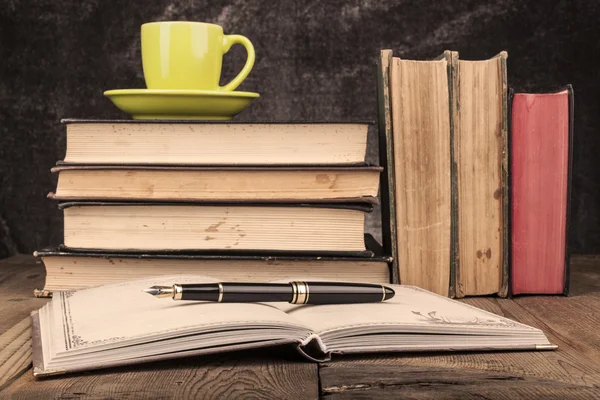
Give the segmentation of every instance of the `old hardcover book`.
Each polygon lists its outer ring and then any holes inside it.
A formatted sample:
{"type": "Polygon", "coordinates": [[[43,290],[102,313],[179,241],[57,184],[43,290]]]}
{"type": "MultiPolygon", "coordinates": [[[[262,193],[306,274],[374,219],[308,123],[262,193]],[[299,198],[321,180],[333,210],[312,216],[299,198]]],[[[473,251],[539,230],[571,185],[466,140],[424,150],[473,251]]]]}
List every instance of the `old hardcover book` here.
{"type": "MultiPolygon", "coordinates": [[[[452,52],[447,51],[436,60],[422,61],[408,60],[392,57],[389,69],[390,85],[392,135],[390,141],[393,148],[392,198],[390,204],[391,213],[394,217],[397,259],[399,270],[400,283],[417,286],[442,295],[449,295],[451,270],[451,210],[452,206],[451,189],[451,90],[452,52]]],[[[392,157],[388,156],[388,167],[392,157]]]]}
{"type": "Polygon", "coordinates": [[[208,165],[274,165],[347,164],[364,163],[366,154],[368,122],[256,122],[252,123],[226,122],[113,120],[89,120],[63,119],[66,126],[67,148],[64,161],[68,163],[93,164],[185,164],[208,165]]]}
{"type": "Polygon", "coordinates": [[[390,283],[389,256],[385,256],[381,247],[371,235],[365,235],[365,243],[368,250],[373,252],[374,257],[288,255],[276,254],[272,255],[230,254],[142,254],[103,252],[73,252],[58,248],[48,248],[33,253],[45,263],[46,277],[44,288],[34,292],[39,297],[46,297],[57,291],[73,290],[162,274],[185,274],[218,276],[227,281],[263,282],[294,275],[310,277],[315,276],[328,279],[378,283],[390,283]]]}
{"type": "Polygon", "coordinates": [[[506,51],[490,59],[474,61],[458,60],[458,112],[454,121],[455,125],[454,145],[453,149],[456,166],[458,214],[457,229],[458,261],[456,271],[454,292],[457,297],[494,294],[506,297],[508,286],[508,232],[507,155],[507,90],[506,51]]]}
{"type": "Polygon", "coordinates": [[[573,122],[573,91],[570,85],[562,90],[551,93],[515,93],[511,95],[511,155],[510,159],[511,173],[511,294],[567,294],[569,278],[568,228],[573,122]]]}
{"type": "Polygon", "coordinates": [[[178,166],[124,165],[70,165],[62,164],[51,170],[59,175],[56,193],[51,193],[49,197],[61,200],[128,200],[151,201],[203,201],[306,202],[377,202],[379,178],[382,168],[374,166],[349,166],[345,167],[323,166],[300,166],[290,167],[266,166],[244,167],[221,166],[217,167],[178,166]]]}
{"type": "MultiPolygon", "coordinates": [[[[332,354],[387,352],[494,350],[536,350],[556,348],[540,330],[412,286],[391,285],[397,295],[384,303],[333,305],[294,305],[287,303],[241,303],[175,302],[169,299],[156,299],[142,292],[146,287],[159,284],[217,282],[221,280],[201,276],[175,275],[129,281],[71,292],[61,292],[33,315],[33,374],[39,377],[197,355],[286,344],[296,347],[299,353],[316,362],[329,360],[332,354]]],[[[279,281],[288,282],[298,277],[279,281]]]]}
{"type": "Polygon", "coordinates": [[[378,110],[378,138],[380,165],[384,168],[380,176],[381,215],[383,247],[386,254],[393,255],[391,262],[392,283],[400,283],[397,247],[396,217],[395,196],[394,148],[392,124],[390,83],[390,67],[393,54],[392,49],[381,50],[377,63],[377,80],[378,110]]]}
{"type": "Polygon", "coordinates": [[[68,248],[79,250],[153,252],[174,251],[253,251],[257,252],[274,251],[309,252],[313,254],[365,254],[364,229],[365,212],[372,212],[372,206],[366,203],[346,204],[249,204],[165,203],[66,202],[58,204],[64,213],[64,245],[68,248]]]}

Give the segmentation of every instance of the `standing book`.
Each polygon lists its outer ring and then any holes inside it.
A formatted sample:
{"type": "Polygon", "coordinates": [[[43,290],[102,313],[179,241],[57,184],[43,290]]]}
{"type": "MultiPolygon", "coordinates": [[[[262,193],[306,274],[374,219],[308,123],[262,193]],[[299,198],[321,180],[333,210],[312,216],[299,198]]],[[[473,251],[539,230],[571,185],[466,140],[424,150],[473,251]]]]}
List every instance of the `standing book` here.
{"type": "Polygon", "coordinates": [[[457,187],[457,255],[453,291],[456,297],[497,294],[504,298],[508,293],[508,175],[507,122],[508,98],[506,52],[502,52],[489,60],[458,60],[458,77],[457,113],[454,120],[455,130],[453,149],[457,187]]]}
{"type": "Polygon", "coordinates": [[[437,59],[425,61],[406,60],[396,57],[389,57],[389,100],[380,96],[384,106],[388,100],[391,118],[385,125],[391,124],[390,134],[386,132],[387,146],[392,149],[393,155],[388,154],[387,167],[392,170],[392,183],[388,187],[391,200],[389,204],[393,218],[392,225],[400,282],[407,285],[414,285],[441,295],[449,295],[451,268],[451,142],[450,85],[453,53],[448,51],[437,59]]]}
{"type": "Polygon", "coordinates": [[[392,50],[385,49],[380,51],[380,56],[377,61],[377,85],[378,107],[378,137],[380,165],[384,168],[380,175],[380,188],[383,249],[387,254],[392,255],[390,264],[392,283],[400,283],[397,249],[396,213],[395,202],[395,188],[394,155],[391,108],[390,77],[390,67],[393,56],[392,50]]]}
{"type": "Polygon", "coordinates": [[[569,279],[569,255],[567,246],[569,213],[573,130],[573,91],[570,85],[560,91],[543,93],[511,93],[511,214],[511,294],[567,294],[569,279]]]}

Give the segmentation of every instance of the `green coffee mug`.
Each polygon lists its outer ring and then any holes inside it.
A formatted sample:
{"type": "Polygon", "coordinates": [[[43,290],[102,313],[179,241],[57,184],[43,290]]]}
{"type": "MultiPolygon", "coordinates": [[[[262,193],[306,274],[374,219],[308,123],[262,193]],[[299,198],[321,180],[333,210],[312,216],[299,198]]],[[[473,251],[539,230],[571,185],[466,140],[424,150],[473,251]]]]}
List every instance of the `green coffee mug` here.
{"type": "Polygon", "coordinates": [[[223,91],[234,91],[249,74],[254,64],[255,58],[254,48],[252,44],[246,37],[239,35],[224,35],[222,27],[218,25],[209,23],[176,21],[177,22],[155,22],[143,24],[141,30],[142,61],[145,80],[148,89],[198,90],[223,91]],[[247,51],[247,61],[239,74],[225,86],[218,86],[221,74],[223,55],[228,52],[232,45],[237,43],[243,45],[247,51]]]}

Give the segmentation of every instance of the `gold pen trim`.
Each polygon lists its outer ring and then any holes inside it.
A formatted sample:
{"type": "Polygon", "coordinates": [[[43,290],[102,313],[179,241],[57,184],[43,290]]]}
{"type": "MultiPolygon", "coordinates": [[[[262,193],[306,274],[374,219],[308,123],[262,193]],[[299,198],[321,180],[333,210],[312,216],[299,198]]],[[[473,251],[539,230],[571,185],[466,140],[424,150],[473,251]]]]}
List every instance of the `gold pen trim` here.
{"type": "Polygon", "coordinates": [[[223,295],[223,287],[222,283],[219,282],[218,284],[218,288],[219,292],[217,301],[220,303],[222,301],[223,295]]]}
{"type": "Polygon", "coordinates": [[[298,295],[297,296],[295,304],[305,304],[307,295],[306,287],[305,283],[301,282],[296,282],[297,286],[298,295]]]}
{"type": "Polygon", "coordinates": [[[385,287],[382,285],[381,284],[383,294],[382,297],[382,298],[381,302],[385,301],[386,294],[385,287]]]}
{"type": "Polygon", "coordinates": [[[309,286],[305,281],[304,283],[306,290],[306,298],[303,304],[307,304],[309,299],[309,286]]]}
{"type": "Polygon", "coordinates": [[[298,294],[297,287],[295,282],[291,282],[292,290],[293,290],[293,294],[292,298],[290,302],[292,304],[296,304],[298,294]]]}
{"type": "Polygon", "coordinates": [[[182,286],[177,284],[174,284],[173,287],[173,299],[176,300],[181,300],[182,298],[182,286]]]}

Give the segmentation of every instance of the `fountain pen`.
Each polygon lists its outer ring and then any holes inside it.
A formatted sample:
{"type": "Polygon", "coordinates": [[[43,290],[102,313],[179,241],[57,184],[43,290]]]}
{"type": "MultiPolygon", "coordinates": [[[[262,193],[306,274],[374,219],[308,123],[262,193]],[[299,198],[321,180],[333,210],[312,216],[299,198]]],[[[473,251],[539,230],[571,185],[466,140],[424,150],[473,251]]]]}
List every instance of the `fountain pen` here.
{"type": "Polygon", "coordinates": [[[202,284],[175,284],[171,286],[153,286],[142,291],[158,298],[165,298],[170,297],[174,300],[184,300],[237,303],[258,302],[288,302],[292,304],[335,304],[368,303],[382,302],[392,298],[395,294],[394,290],[383,285],[373,284],[329,282],[303,282],[295,281],[288,283],[229,283],[225,282],[202,284]]]}

